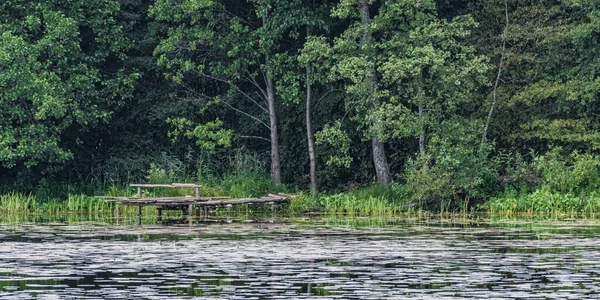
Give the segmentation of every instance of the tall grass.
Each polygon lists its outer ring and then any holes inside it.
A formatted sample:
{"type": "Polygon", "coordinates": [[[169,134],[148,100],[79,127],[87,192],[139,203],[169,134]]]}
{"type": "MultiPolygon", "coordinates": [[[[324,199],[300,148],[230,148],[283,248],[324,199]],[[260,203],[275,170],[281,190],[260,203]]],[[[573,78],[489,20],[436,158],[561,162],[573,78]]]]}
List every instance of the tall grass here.
{"type": "Polygon", "coordinates": [[[398,185],[385,186],[376,185],[366,188],[330,195],[324,194],[316,195],[300,194],[296,198],[292,199],[289,208],[292,213],[318,212],[327,214],[364,215],[393,215],[405,212],[411,209],[406,202],[405,190],[402,186],[398,185]]]}
{"type": "Polygon", "coordinates": [[[480,206],[479,210],[498,216],[509,216],[521,214],[535,215],[536,214],[563,215],[567,214],[572,216],[584,214],[590,215],[600,213],[600,156],[575,152],[565,156],[561,148],[555,148],[542,156],[536,157],[526,169],[530,169],[533,175],[541,178],[534,188],[521,185],[507,187],[500,195],[493,197],[480,206]]]}
{"type": "Polygon", "coordinates": [[[274,184],[268,176],[250,173],[245,174],[225,176],[218,185],[220,187],[223,194],[233,197],[259,197],[264,196],[269,193],[287,192],[287,188],[283,185],[274,184]]]}
{"type": "Polygon", "coordinates": [[[522,194],[506,193],[498,197],[492,198],[480,207],[481,210],[487,212],[491,215],[509,216],[519,214],[549,214],[553,215],[566,214],[574,215],[583,214],[595,214],[600,213],[600,192],[591,192],[586,195],[579,196],[573,193],[563,193],[551,191],[547,189],[539,189],[532,193],[522,194]]]}
{"type": "Polygon", "coordinates": [[[114,208],[114,204],[106,202],[103,200],[84,195],[68,195],[66,200],[51,199],[47,200],[43,200],[32,194],[27,194],[12,192],[0,196],[0,212],[22,213],[29,212],[49,213],[66,212],[88,213],[103,212],[109,211],[114,208]]]}
{"type": "Polygon", "coordinates": [[[0,211],[9,212],[24,212],[28,211],[32,209],[36,206],[38,202],[35,196],[31,194],[24,194],[15,192],[11,192],[11,193],[0,195],[0,211]]]}

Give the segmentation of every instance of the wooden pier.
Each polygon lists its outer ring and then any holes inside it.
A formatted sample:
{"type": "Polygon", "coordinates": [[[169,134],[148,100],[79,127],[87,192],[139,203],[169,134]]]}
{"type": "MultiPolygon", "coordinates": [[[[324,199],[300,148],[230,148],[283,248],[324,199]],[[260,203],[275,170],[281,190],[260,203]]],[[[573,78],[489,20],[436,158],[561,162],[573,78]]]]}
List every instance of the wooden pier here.
{"type": "Polygon", "coordinates": [[[208,216],[208,208],[227,207],[228,212],[232,206],[237,204],[270,205],[272,214],[275,212],[275,204],[285,202],[295,196],[284,194],[269,194],[266,196],[258,198],[242,198],[220,197],[200,197],[200,185],[180,183],[174,183],[172,184],[130,184],[130,186],[137,189],[137,195],[134,197],[116,197],[100,196],[103,200],[117,203],[117,219],[121,218],[119,205],[138,206],[138,224],[141,225],[142,209],[143,206],[156,206],[157,210],[157,219],[161,222],[163,210],[178,210],[182,211],[182,216],[189,216],[189,220],[191,225],[194,212],[199,217],[204,209],[204,215],[208,216]],[[142,197],[142,188],[157,188],[155,187],[178,188],[195,188],[195,196],[161,197],[142,197]]]}

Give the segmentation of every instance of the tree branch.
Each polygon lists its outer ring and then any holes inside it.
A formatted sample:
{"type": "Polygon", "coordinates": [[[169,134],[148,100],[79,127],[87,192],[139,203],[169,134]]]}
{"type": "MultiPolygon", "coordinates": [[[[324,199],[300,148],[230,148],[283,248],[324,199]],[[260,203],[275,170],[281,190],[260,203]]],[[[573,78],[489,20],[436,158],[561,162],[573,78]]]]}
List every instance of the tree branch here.
{"type": "Polygon", "coordinates": [[[258,136],[251,136],[239,135],[235,137],[241,138],[254,139],[258,139],[266,141],[270,143],[272,141],[269,139],[264,137],[258,136]]]}
{"type": "Polygon", "coordinates": [[[262,96],[265,100],[267,97],[266,91],[262,88],[254,78],[245,75],[244,77],[258,89],[262,95],[262,96]]]}
{"type": "Polygon", "coordinates": [[[331,92],[344,91],[343,89],[331,89],[333,90],[329,90],[324,93],[320,98],[315,101],[314,106],[313,108],[317,106],[318,103],[320,103],[320,101],[324,99],[327,95],[331,93],[331,92]]]}
{"type": "Polygon", "coordinates": [[[251,118],[264,126],[269,129],[270,129],[270,126],[265,123],[265,122],[254,116],[231,105],[231,104],[224,100],[221,100],[221,102],[222,102],[228,106],[228,107],[237,112],[247,116],[251,118]]]}
{"type": "Polygon", "coordinates": [[[216,77],[206,74],[201,74],[205,77],[221,82],[228,84],[249,100],[252,102],[264,111],[268,113],[268,110],[264,107],[256,102],[253,98],[246,93],[241,90],[238,86],[234,84],[230,81],[226,80],[216,77]]]}
{"type": "Polygon", "coordinates": [[[499,85],[503,64],[505,56],[506,45],[509,23],[508,7],[507,0],[504,1],[505,11],[505,25],[503,33],[503,39],[502,44],[501,55],[496,78],[492,94],[492,102],[486,121],[481,141],[481,146],[480,150],[481,150],[486,140],[486,137],[492,115],[497,102],[497,89],[499,85]]]}

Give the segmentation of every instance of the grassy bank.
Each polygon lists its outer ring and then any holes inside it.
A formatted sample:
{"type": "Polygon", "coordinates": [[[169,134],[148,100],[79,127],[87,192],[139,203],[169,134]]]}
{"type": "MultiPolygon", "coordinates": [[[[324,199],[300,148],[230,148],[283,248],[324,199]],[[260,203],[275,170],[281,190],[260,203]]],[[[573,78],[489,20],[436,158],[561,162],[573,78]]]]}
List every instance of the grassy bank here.
{"type": "MultiPolygon", "coordinates": [[[[567,215],[571,216],[600,214],[600,192],[579,182],[567,186],[546,180],[534,185],[521,186],[517,188],[511,185],[499,190],[486,200],[480,199],[454,199],[422,201],[407,185],[395,184],[387,186],[374,185],[333,193],[324,192],[317,194],[301,192],[287,204],[276,207],[278,214],[297,216],[315,214],[357,216],[409,216],[463,214],[483,214],[493,217],[510,217],[522,215],[547,215],[552,216],[567,215]]],[[[11,192],[0,194],[0,215],[31,214],[55,214],[70,213],[85,214],[91,216],[102,215],[110,217],[115,215],[116,204],[92,197],[95,195],[122,196],[136,196],[136,190],[129,187],[114,186],[96,190],[93,194],[69,193],[56,195],[42,189],[31,193],[11,192]]],[[[219,179],[204,180],[197,182],[202,185],[200,192],[202,196],[258,197],[271,193],[283,192],[294,193],[294,189],[289,189],[282,185],[274,185],[267,176],[255,174],[230,175],[219,179]]],[[[154,188],[142,191],[144,196],[181,196],[194,194],[194,188],[154,188]]],[[[239,205],[229,210],[232,214],[257,216],[271,213],[270,207],[239,205]]],[[[173,178],[155,171],[147,180],[152,183],[177,182],[195,182],[190,179],[173,178]]],[[[122,207],[122,216],[133,217],[137,216],[137,207],[122,207]]],[[[143,208],[144,218],[154,218],[156,211],[152,206],[143,208]]],[[[226,209],[218,209],[212,212],[217,216],[227,216],[226,209]]],[[[566,174],[560,180],[574,180],[566,174]]]]}
{"type": "MultiPolygon", "coordinates": [[[[115,215],[116,204],[93,196],[123,196],[128,197],[137,195],[137,190],[127,186],[116,186],[96,188],[85,187],[79,190],[94,191],[87,194],[78,193],[77,189],[71,187],[57,188],[51,189],[43,186],[32,192],[20,192],[12,191],[0,195],[0,214],[4,215],[11,214],[47,214],[70,213],[93,215],[115,215]]],[[[225,176],[219,179],[205,180],[198,182],[202,187],[200,191],[200,196],[259,197],[271,193],[284,192],[288,191],[285,186],[273,184],[267,176],[255,174],[225,176]]],[[[161,196],[179,196],[194,195],[195,191],[193,188],[152,188],[150,189],[143,189],[142,196],[154,197],[161,196]]],[[[175,178],[168,175],[154,172],[148,179],[149,183],[182,182],[195,182],[191,179],[175,178]]],[[[122,217],[137,216],[137,208],[130,206],[121,206],[122,217]]],[[[148,206],[143,208],[144,216],[156,216],[155,206],[148,206]]],[[[246,212],[246,207],[235,207],[234,211],[246,212]]],[[[253,211],[262,211],[263,209],[253,208],[253,211]]]]}
{"type": "Polygon", "coordinates": [[[332,194],[323,193],[316,195],[312,195],[308,193],[301,193],[295,198],[291,200],[289,208],[291,214],[314,213],[356,215],[393,215],[406,212],[415,211],[417,208],[408,203],[405,190],[402,185],[392,185],[387,187],[375,185],[369,187],[332,194]]]}
{"type": "Polygon", "coordinates": [[[566,214],[576,215],[579,214],[596,214],[600,213],[600,192],[591,192],[583,194],[567,193],[562,193],[542,188],[529,193],[516,193],[512,191],[505,192],[498,196],[492,198],[479,207],[479,210],[489,213],[491,215],[508,216],[522,214],[547,214],[551,215],[566,214]]]}

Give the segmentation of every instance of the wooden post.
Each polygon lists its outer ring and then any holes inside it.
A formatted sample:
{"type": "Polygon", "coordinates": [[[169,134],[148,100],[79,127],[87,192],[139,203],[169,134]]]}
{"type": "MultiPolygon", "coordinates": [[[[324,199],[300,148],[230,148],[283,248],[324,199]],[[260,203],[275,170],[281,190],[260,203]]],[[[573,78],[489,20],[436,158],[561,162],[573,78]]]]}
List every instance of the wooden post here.
{"type": "Polygon", "coordinates": [[[246,204],[246,219],[248,217],[249,213],[249,204],[246,204]]]}
{"type": "Polygon", "coordinates": [[[116,203],[116,224],[119,225],[121,215],[121,211],[120,207],[118,203],[116,203]]]}
{"type": "Polygon", "coordinates": [[[195,188],[195,194],[196,198],[199,198],[200,196],[199,192],[199,188],[197,185],[195,188]]]}
{"type": "Polygon", "coordinates": [[[138,205],[138,225],[141,225],[142,223],[142,206],[140,205],[138,205]]]}
{"type": "Polygon", "coordinates": [[[204,208],[204,214],[205,218],[208,218],[208,208],[206,205],[204,208]]]}
{"type": "Polygon", "coordinates": [[[191,227],[193,224],[193,205],[191,204],[189,204],[188,208],[188,212],[189,226],[191,227]]]}
{"type": "Polygon", "coordinates": [[[227,212],[227,217],[228,217],[230,216],[231,208],[232,205],[230,204],[226,206],[227,212]]]}
{"type": "Polygon", "coordinates": [[[162,210],[163,210],[161,206],[157,206],[157,220],[160,221],[162,220],[162,210]]]}
{"type": "Polygon", "coordinates": [[[140,198],[142,193],[141,192],[141,188],[139,185],[137,188],[137,197],[140,198]]]}
{"type": "Polygon", "coordinates": [[[270,202],[271,206],[271,210],[272,216],[273,218],[275,214],[275,207],[274,202],[270,202]]]}

